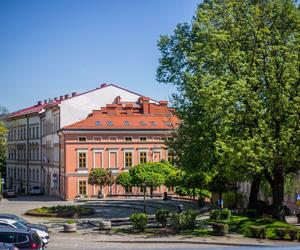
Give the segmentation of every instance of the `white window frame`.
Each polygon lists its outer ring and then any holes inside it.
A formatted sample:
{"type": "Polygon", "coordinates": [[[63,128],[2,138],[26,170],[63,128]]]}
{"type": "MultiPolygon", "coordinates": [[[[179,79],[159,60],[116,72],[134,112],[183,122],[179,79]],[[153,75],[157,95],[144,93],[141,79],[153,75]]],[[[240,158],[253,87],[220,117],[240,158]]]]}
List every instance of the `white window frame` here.
{"type": "Polygon", "coordinates": [[[104,150],[102,149],[93,149],[93,168],[97,168],[96,165],[96,153],[101,153],[101,168],[104,168],[104,158],[103,160],[104,156],[104,150]]]}
{"type": "Polygon", "coordinates": [[[83,142],[87,142],[87,137],[85,136],[78,136],[77,141],[81,143],[83,142]],[[85,140],[84,141],[80,141],[79,138],[85,138],[85,140]]]}
{"type": "Polygon", "coordinates": [[[88,170],[88,150],[86,149],[87,150],[82,149],[78,149],[77,152],[77,162],[76,160],[77,164],[76,163],[77,167],[76,169],[79,170],[88,170]],[[86,166],[85,168],[79,167],[79,153],[86,153],[86,166]]]}
{"type": "Polygon", "coordinates": [[[124,136],[124,142],[133,142],[133,137],[131,136],[124,136]],[[126,138],[131,138],[131,140],[127,141],[126,138]]]}
{"type": "Polygon", "coordinates": [[[110,168],[114,169],[118,168],[118,149],[108,149],[108,169],[112,169],[110,168]],[[111,167],[110,163],[111,164],[110,160],[111,156],[110,158],[110,153],[116,153],[116,165],[115,167],[111,167]]]}
{"type": "Polygon", "coordinates": [[[153,149],[152,152],[152,162],[154,162],[154,153],[159,153],[160,160],[159,161],[163,160],[162,159],[162,149],[153,149]]]}
{"type": "Polygon", "coordinates": [[[78,179],[77,184],[77,195],[82,195],[80,194],[79,193],[79,182],[81,181],[85,181],[86,183],[86,194],[84,195],[88,195],[88,181],[85,179],[78,179]]]}
{"type": "Polygon", "coordinates": [[[142,152],[146,152],[146,162],[148,162],[148,157],[149,149],[138,149],[138,164],[142,163],[140,161],[140,153],[142,152]]]}
{"type": "Polygon", "coordinates": [[[139,139],[140,142],[147,142],[148,141],[148,137],[146,136],[140,136],[139,139]],[[141,140],[141,138],[146,138],[146,140],[144,141],[141,140]]]}
{"type": "Polygon", "coordinates": [[[117,142],[118,140],[117,136],[109,136],[108,140],[109,138],[109,142],[117,142]],[[115,140],[112,140],[112,138],[115,138],[115,140]]]}
{"type": "Polygon", "coordinates": [[[126,166],[125,155],[125,154],[129,152],[132,153],[132,166],[130,167],[134,166],[134,149],[124,149],[123,156],[123,168],[125,169],[130,168],[126,166]]]}

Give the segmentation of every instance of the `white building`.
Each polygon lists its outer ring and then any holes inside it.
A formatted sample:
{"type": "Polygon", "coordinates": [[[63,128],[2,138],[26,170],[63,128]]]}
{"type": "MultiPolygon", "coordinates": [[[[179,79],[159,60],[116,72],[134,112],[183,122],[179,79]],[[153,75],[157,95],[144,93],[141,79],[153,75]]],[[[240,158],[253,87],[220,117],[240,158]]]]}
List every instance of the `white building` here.
{"type": "Polygon", "coordinates": [[[61,96],[48,101],[40,102],[36,105],[10,114],[6,120],[9,131],[8,142],[7,182],[9,187],[15,188],[21,192],[25,192],[29,191],[31,187],[36,185],[41,186],[45,193],[51,195],[59,195],[59,191],[64,174],[64,169],[60,167],[60,146],[59,142],[58,131],[63,127],[81,120],[94,110],[113,102],[116,96],[120,96],[124,102],[133,102],[143,95],[138,94],[122,88],[113,84],[103,84],[95,89],[81,94],[73,93],[70,95],[61,96]]]}

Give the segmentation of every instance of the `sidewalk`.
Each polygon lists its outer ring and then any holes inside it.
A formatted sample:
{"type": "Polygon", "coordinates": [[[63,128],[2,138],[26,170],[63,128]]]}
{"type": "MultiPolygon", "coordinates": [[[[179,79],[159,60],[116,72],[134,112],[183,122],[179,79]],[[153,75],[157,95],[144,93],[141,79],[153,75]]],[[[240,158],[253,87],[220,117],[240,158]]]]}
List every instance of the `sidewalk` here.
{"type": "Polygon", "coordinates": [[[299,241],[281,241],[258,239],[251,238],[247,238],[237,235],[232,235],[220,237],[220,236],[201,237],[179,236],[171,236],[167,237],[163,236],[162,237],[158,237],[143,235],[130,235],[118,234],[100,233],[96,233],[91,234],[87,234],[73,233],[70,234],[66,233],[53,233],[51,236],[52,240],[58,237],[62,237],[66,239],[71,238],[78,236],[83,236],[86,242],[118,243],[123,244],[127,243],[142,244],[150,243],[153,244],[165,244],[169,243],[176,244],[194,244],[209,245],[232,246],[259,247],[290,246],[299,246],[299,241]]]}

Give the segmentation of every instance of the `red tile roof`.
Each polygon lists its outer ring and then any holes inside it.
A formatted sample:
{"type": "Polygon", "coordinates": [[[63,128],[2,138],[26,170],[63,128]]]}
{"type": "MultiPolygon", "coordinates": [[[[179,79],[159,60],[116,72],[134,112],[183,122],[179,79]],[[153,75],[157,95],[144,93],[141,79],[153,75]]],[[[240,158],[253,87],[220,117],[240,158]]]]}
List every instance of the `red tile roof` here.
{"type": "Polygon", "coordinates": [[[17,117],[25,115],[27,115],[40,112],[43,108],[47,108],[45,107],[49,104],[47,103],[45,104],[39,104],[23,109],[10,113],[6,118],[8,119],[17,117]]]}
{"type": "Polygon", "coordinates": [[[167,102],[160,102],[160,104],[149,103],[149,98],[139,98],[137,103],[120,102],[120,97],[117,97],[114,104],[109,104],[99,110],[96,110],[85,119],[70,125],[63,128],[65,130],[76,130],[81,129],[86,130],[90,129],[95,130],[136,130],[134,129],[143,130],[169,130],[177,127],[179,120],[173,113],[174,109],[167,107],[167,102]]]}

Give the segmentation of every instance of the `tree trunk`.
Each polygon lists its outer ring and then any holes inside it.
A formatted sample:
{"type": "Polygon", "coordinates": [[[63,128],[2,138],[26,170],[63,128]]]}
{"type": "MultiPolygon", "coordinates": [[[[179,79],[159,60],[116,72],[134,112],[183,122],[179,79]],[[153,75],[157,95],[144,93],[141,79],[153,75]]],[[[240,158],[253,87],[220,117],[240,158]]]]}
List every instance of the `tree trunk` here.
{"type": "Polygon", "coordinates": [[[256,207],[258,194],[260,189],[261,177],[257,176],[255,176],[251,184],[250,194],[249,199],[248,208],[251,209],[255,209],[256,207]]]}
{"type": "Polygon", "coordinates": [[[282,166],[278,166],[276,167],[275,167],[273,175],[274,177],[274,182],[272,186],[271,184],[272,189],[273,201],[273,217],[279,220],[284,221],[285,221],[284,208],[284,173],[283,168],[282,166]]]}

